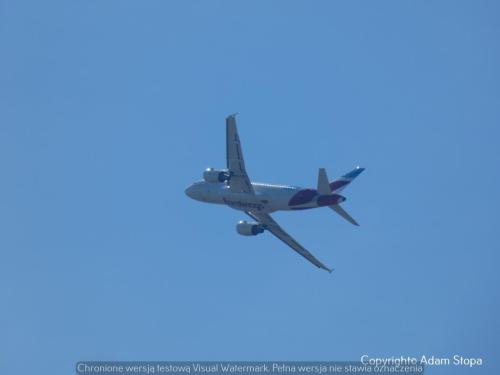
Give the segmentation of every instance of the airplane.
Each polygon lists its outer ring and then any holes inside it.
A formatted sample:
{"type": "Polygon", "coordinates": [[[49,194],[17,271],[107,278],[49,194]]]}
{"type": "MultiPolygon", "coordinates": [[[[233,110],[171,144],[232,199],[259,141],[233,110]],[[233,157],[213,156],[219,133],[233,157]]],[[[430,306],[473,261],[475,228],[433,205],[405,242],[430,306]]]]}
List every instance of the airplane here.
{"type": "Polygon", "coordinates": [[[246,236],[255,236],[267,230],[317,267],[331,273],[333,269],[327,267],[280,227],[270,214],[276,211],[302,210],[323,207],[328,207],[353,225],[360,225],[339,205],[347,199],[339,193],[359,175],[363,172],[364,168],[358,167],[329,183],[325,168],[319,169],[316,189],[293,186],[251,182],[246,170],[240,141],[236,125],[235,114],[226,117],[226,158],[227,164],[225,169],[207,168],[203,173],[203,180],[194,183],[185,190],[185,194],[195,200],[208,203],[222,204],[244,212],[254,221],[248,222],[244,220],[239,221],[236,226],[237,233],[246,236]]]}

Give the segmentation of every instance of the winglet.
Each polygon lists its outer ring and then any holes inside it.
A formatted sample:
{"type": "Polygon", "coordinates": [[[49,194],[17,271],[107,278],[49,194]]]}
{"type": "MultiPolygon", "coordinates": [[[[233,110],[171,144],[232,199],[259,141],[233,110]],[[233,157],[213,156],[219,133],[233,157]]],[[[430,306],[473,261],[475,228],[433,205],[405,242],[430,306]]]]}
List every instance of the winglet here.
{"type": "Polygon", "coordinates": [[[317,265],[319,266],[317,267],[325,270],[331,274],[334,270],[333,268],[331,269],[327,267],[323,264],[321,262],[321,265],[317,265]]]}

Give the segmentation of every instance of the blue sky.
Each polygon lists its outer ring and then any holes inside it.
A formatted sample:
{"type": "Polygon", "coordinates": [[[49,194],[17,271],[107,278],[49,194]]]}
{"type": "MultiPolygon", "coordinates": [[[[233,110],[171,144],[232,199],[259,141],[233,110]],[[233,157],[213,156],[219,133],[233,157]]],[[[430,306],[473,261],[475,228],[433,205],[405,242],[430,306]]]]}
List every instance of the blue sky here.
{"type": "Polygon", "coordinates": [[[424,355],[482,357],[483,368],[433,368],[428,374],[469,374],[498,372],[500,249],[498,230],[500,83],[499,4],[495,1],[312,1],[170,1],[158,0],[0,1],[0,235],[0,372],[70,374],[78,360],[357,360],[361,356],[424,355]],[[224,117],[236,111],[248,172],[253,180],[314,187],[318,167],[325,167],[332,179],[359,164],[367,169],[346,191],[346,208],[362,225],[354,228],[327,209],[274,214],[282,226],[326,264],[337,269],[332,275],[318,270],[268,234],[250,238],[238,236],[234,226],[244,215],[228,208],[201,204],[184,197],[184,189],[207,168],[225,165],[224,117]]]}

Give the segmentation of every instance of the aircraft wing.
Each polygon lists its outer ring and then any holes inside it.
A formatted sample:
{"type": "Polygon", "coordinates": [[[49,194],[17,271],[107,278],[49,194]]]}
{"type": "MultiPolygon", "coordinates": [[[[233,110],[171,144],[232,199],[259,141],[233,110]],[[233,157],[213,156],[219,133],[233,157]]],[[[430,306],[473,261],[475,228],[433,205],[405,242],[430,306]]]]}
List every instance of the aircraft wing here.
{"type": "Polygon", "coordinates": [[[317,259],[307,250],[303,247],[286,232],[279,226],[269,214],[255,212],[253,211],[246,211],[247,214],[262,225],[270,232],[276,237],[285,243],[317,267],[325,270],[331,273],[333,271],[327,267],[317,259]]]}
{"type": "Polygon", "coordinates": [[[235,120],[235,115],[231,115],[226,118],[226,146],[227,168],[231,176],[231,177],[228,183],[229,187],[232,191],[248,193],[254,194],[254,190],[246,171],[242,151],[235,120]]]}

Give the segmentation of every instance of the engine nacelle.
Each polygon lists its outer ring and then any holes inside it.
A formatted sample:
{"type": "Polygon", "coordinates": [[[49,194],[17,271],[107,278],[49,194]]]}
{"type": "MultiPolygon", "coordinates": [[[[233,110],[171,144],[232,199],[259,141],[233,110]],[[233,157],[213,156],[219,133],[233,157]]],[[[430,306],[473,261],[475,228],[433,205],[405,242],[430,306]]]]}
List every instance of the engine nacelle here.
{"type": "Polygon", "coordinates": [[[241,235],[248,236],[254,236],[258,234],[263,233],[264,230],[263,226],[255,222],[253,222],[239,221],[236,227],[237,232],[241,235]]]}
{"type": "Polygon", "coordinates": [[[230,179],[230,175],[229,171],[225,170],[220,170],[212,168],[207,168],[203,173],[203,178],[206,182],[213,183],[220,183],[226,181],[230,179]]]}

